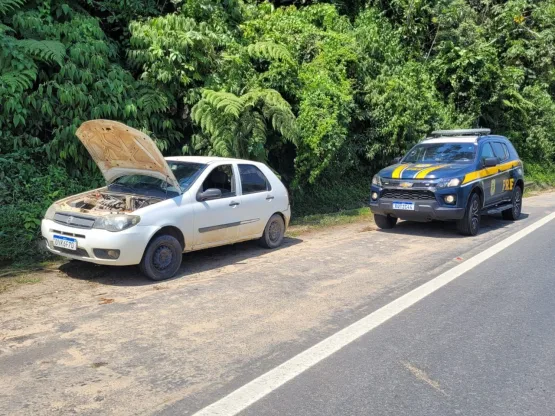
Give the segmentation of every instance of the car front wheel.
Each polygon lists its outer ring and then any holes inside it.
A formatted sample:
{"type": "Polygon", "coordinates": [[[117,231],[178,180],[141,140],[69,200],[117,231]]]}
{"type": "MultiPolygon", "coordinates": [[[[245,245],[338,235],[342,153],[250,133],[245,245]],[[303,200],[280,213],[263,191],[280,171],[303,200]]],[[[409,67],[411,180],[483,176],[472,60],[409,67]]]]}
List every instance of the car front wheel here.
{"type": "Polygon", "coordinates": [[[281,245],[284,238],[285,230],[285,224],[283,218],[278,214],[274,214],[269,220],[265,228],[262,236],[259,241],[260,245],[263,247],[273,249],[271,248],[276,248],[281,245]]]}
{"type": "Polygon", "coordinates": [[[170,235],[161,235],[151,240],[146,249],[139,266],[143,274],[150,279],[156,281],[168,279],[174,276],[180,267],[182,260],[182,249],[181,245],[177,239],[170,235]]]}

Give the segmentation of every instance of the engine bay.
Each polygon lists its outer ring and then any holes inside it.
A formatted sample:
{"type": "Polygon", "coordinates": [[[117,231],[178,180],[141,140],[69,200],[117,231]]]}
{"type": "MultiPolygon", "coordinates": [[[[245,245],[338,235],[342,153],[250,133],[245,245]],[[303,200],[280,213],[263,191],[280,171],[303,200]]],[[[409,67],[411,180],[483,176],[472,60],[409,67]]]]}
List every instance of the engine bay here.
{"type": "Polygon", "coordinates": [[[84,213],[105,212],[113,213],[132,212],[139,209],[156,203],[162,201],[162,199],[153,197],[105,192],[99,191],[95,191],[83,196],[66,201],[67,206],[84,213]]]}

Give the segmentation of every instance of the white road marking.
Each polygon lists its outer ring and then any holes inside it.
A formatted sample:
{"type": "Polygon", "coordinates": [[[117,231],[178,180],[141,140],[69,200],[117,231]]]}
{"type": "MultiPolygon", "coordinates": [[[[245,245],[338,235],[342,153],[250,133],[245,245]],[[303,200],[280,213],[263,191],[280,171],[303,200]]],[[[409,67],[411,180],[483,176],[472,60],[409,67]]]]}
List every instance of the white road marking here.
{"type": "Polygon", "coordinates": [[[460,264],[370,314],[327,338],[278,366],[196,413],[194,416],[233,416],[259,400],[313,366],[341,349],[434,292],[539,228],[555,218],[555,213],[551,213],[479,254],[460,264]]]}

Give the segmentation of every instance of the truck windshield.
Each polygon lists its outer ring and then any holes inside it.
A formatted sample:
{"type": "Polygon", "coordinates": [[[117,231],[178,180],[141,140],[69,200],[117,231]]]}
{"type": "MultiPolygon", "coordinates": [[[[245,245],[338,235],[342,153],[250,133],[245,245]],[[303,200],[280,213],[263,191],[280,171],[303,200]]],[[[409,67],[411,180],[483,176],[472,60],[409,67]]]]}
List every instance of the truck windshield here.
{"type": "Polygon", "coordinates": [[[426,144],[420,144],[411,149],[402,162],[411,163],[470,163],[475,160],[476,150],[476,145],[472,143],[430,143],[426,144]]]}
{"type": "MultiPolygon", "coordinates": [[[[108,190],[116,192],[130,192],[143,195],[158,197],[167,197],[171,198],[177,196],[180,192],[173,186],[163,180],[145,175],[135,174],[123,176],[118,178],[108,185],[108,190]]],[[[167,163],[179,183],[182,193],[189,189],[196,179],[205,168],[205,164],[185,162],[167,161],[167,163]]]]}

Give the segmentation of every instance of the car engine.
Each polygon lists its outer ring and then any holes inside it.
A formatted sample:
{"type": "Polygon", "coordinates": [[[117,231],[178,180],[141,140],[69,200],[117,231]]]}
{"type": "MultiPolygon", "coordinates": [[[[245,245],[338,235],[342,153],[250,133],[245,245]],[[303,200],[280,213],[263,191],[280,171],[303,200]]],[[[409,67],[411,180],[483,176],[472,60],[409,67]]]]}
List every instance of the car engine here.
{"type": "Polygon", "coordinates": [[[67,201],[67,205],[73,208],[77,208],[82,212],[97,212],[101,211],[118,212],[131,212],[136,210],[161,201],[162,199],[158,198],[143,196],[110,193],[97,191],[73,200],[67,201]]]}

